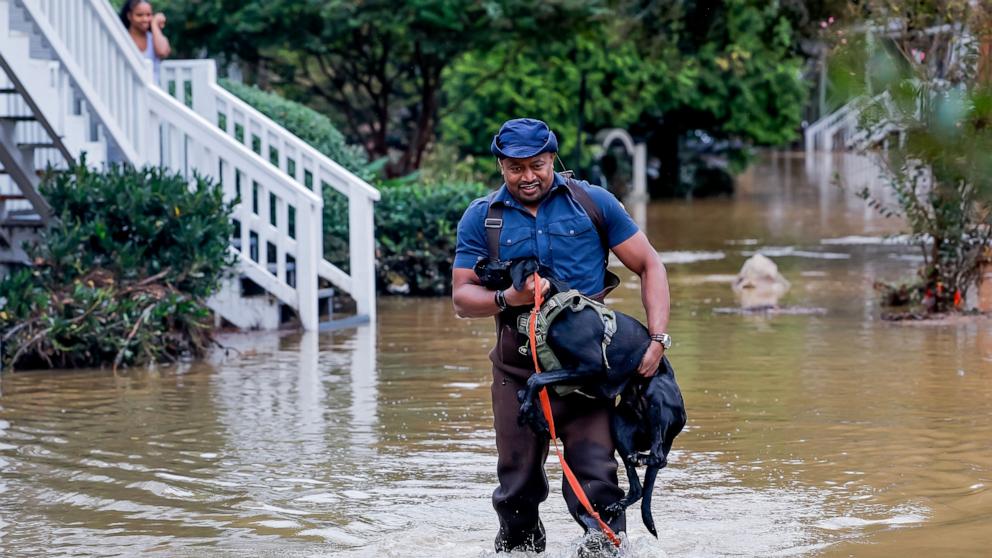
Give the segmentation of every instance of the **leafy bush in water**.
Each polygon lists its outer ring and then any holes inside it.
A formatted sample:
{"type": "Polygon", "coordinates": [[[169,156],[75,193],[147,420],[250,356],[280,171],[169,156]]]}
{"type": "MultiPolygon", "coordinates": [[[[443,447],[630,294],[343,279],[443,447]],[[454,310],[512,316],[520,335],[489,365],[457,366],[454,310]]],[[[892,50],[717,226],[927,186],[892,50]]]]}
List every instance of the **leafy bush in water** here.
{"type": "Polygon", "coordinates": [[[223,273],[235,262],[227,247],[233,229],[230,220],[233,202],[224,202],[221,190],[205,179],[196,178],[192,186],[184,177],[153,168],[137,170],[114,167],[104,173],[85,168],[85,162],[67,172],[50,174],[40,187],[56,218],[32,252],[35,266],[17,271],[0,281],[0,331],[4,364],[22,367],[68,367],[133,364],[175,359],[183,354],[201,355],[210,342],[210,314],[203,301],[217,290],[223,273]]]}
{"type": "MultiPolygon", "coordinates": [[[[380,183],[381,200],[376,204],[377,285],[390,292],[418,295],[440,295],[449,292],[451,267],[453,261],[458,221],[471,201],[489,193],[489,189],[480,183],[450,184],[425,184],[404,179],[380,183]]],[[[330,206],[331,213],[343,211],[346,215],[347,200],[340,196],[330,196],[325,191],[325,207],[330,206]]],[[[347,222],[325,222],[325,231],[330,227],[339,238],[347,238],[347,222]]],[[[347,244],[330,251],[327,255],[332,262],[338,263],[347,260],[347,244]]],[[[325,253],[329,246],[325,238],[325,253]]]]}
{"type": "Polygon", "coordinates": [[[454,255],[457,225],[464,211],[473,199],[489,194],[489,189],[481,184],[445,184],[429,185],[413,183],[401,183],[394,185],[382,185],[382,198],[376,209],[377,250],[377,274],[379,287],[407,283],[410,294],[423,294],[440,295],[450,292],[451,267],[454,255]]]}

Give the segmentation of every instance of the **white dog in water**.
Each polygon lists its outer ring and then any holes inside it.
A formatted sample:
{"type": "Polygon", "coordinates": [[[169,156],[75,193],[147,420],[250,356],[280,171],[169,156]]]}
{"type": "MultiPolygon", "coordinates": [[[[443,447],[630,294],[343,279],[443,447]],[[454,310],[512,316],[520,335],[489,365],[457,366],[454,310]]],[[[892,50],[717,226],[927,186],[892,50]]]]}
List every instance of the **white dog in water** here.
{"type": "Polygon", "coordinates": [[[766,256],[759,254],[755,254],[744,263],[732,287],[743,309],[776,308],[781,297],[791,288],[790,283],[781,275],[776,264],[766,256]]]}

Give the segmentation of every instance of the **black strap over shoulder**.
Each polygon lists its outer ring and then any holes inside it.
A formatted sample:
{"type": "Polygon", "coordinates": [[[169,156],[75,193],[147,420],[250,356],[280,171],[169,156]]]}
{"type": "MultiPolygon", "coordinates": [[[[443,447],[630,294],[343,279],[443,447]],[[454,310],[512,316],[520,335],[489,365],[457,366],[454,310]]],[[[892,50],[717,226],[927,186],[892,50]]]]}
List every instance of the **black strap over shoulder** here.
{"type": "Polygon", "coordinates": [[[586,212],[590,218],[596,229],[604,250],[605,257],[609,259],[609,241],[604,218],[601,210],[585,189],[580,186],[575,180],[569,177],[566,181],[566,186],[571,196],[586,212]]]}
{"type": "MultiPolygon", "coordinates": [[[[585,211],[594,225],[604,249],[607,259],[609,256],[609,247],[604,218],[601,210],[585,189],[580,186],[573,178],[567,176],[565,185],[569,194],[585,211]]],[[[498,260],[500,251],[500,234],[503,224],[503,217],[504,206],[502,202],[493,202],[498,190],[491,193],[488,197],[488,209],[485,224],[489,257],[494,260],[498,260]]]]}
{"type": "Polygon", "coordinates": [[[503,203],[493,201],[498,190],[491,193],[488,197],[488,209],[485,224],[489,258],[492,260],[498,260],[500,251],[500,234],[503,224],[502,218],[504,207],[503,203]]]}

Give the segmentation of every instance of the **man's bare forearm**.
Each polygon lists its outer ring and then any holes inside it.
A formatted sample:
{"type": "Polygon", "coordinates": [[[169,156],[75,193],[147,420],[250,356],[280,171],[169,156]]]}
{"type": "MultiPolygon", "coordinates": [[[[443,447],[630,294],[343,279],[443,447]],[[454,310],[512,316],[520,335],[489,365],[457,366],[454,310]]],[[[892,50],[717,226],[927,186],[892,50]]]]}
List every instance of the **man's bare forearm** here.
{"type": "Polygon", "coordinates": [[[456,315],[462,318],[479,318],[492,316],[500,312],[495,300],[495,292],[480,285],[464,284],[457,287],[453,294],[453,299],[456,315]]]}
{"type": "Polygon", "coordinates": [[[653,334],[666,333],[669,324],[670,308],[670,295],[666,269],[660,259],[656,257],[652,262],[645,266],[644,271],[640,274],[642,302],[646,312],[649,332],[653,334]]]}

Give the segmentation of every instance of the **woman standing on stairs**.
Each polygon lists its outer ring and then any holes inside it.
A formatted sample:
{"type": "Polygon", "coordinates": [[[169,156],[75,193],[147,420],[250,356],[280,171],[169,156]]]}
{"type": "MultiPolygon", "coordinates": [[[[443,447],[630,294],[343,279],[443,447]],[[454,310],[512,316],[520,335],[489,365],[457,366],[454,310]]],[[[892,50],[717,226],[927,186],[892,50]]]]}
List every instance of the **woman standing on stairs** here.
{"type": "Polygon", "coordinates": [[[161,59],[167,58],[172,51],[168,40],[164,35],[162,31],[166,23],[166,16],[162,13],[153,13],[151,4],[146,0],[127,0],[123,5],[120,11],[120,19],[129,32],[131,38],[137,47],[147,59],[151,60],[155,82],[159,82],[159,68],[161,59]]]}

